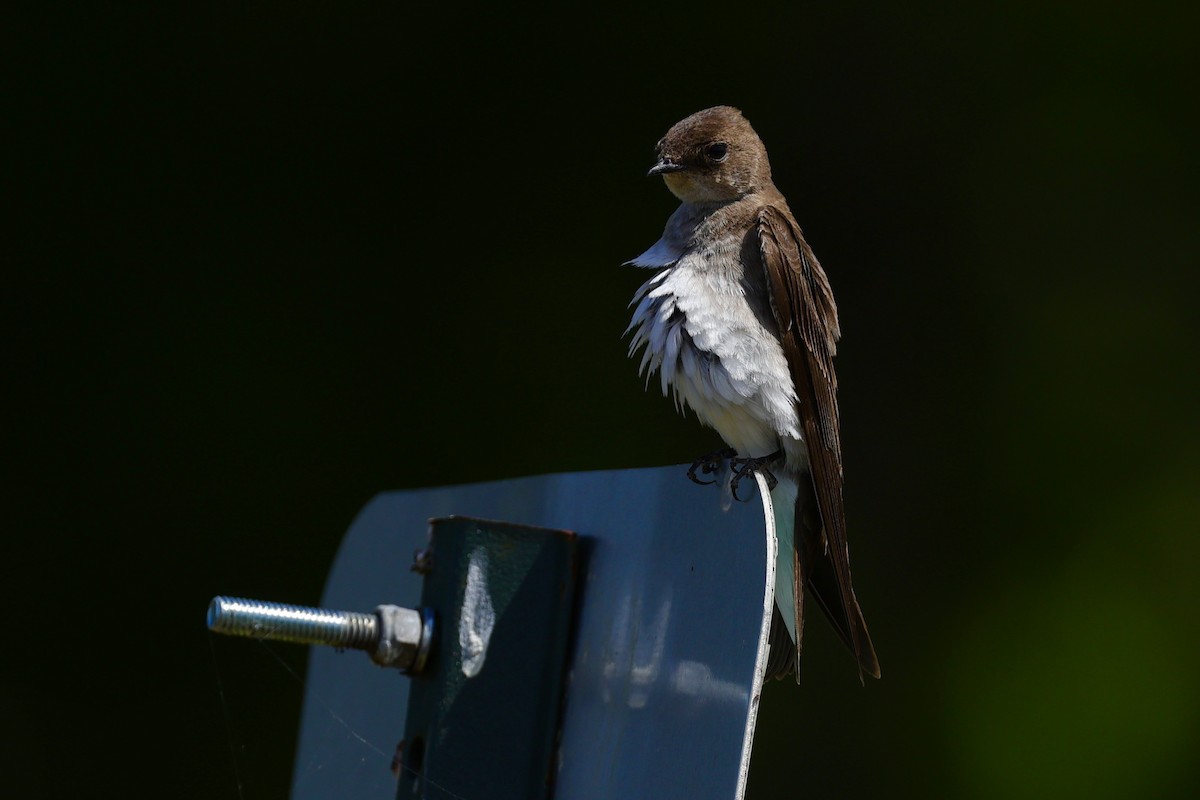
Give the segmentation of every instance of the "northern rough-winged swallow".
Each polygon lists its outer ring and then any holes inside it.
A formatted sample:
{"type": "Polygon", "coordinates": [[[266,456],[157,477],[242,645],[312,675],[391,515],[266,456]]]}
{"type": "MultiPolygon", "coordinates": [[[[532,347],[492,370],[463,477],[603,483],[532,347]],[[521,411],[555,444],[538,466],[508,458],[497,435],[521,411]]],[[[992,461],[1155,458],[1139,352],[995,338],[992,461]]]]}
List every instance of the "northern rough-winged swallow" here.
{"type": "MultiPolygon", "coordinates": [[[[857,658],[859,673],[879,677],[879,664],[852,586],[843,507],[843,472],[833,356],[840,333],[837,312],[828,280],[773,180],[765,147],[740,111],[726,105],[698,112],[673,126],[657,145],[657,162],[651,169],[683,203],[668,219],[663,235],[650,249],[628,263],[657,271],[635,294],[630,355],[644,345],[641,369],[660,372],[664,395],[670,386],[678,403],[691,407],[703,423],[715,429],[731,449],[734,481],[758,468],[779,480],[772,492],[780,548],[767,676],[779,678],[800,670],[805,586],[857,658]]],[[[716,469],[712,459],[699,462],[707,473],[716,469]]]]}

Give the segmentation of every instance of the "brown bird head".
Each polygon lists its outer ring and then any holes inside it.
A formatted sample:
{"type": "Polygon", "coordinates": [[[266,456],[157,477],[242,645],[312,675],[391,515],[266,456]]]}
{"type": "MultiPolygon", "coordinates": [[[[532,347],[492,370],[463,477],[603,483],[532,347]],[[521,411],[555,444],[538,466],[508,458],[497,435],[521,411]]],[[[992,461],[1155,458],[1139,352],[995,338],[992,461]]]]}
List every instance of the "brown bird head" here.
{"type": "Polygon", "coordinates": [[[662,175],[667,186],[681,201],[689,203],[727,202],[771,186],[771,171],[765,147],[751,126],[738,109],[728,106],[717,106],[696,113],[675,124],[659,142],[656,149],[658,160],[648,175],[662,175]]]}

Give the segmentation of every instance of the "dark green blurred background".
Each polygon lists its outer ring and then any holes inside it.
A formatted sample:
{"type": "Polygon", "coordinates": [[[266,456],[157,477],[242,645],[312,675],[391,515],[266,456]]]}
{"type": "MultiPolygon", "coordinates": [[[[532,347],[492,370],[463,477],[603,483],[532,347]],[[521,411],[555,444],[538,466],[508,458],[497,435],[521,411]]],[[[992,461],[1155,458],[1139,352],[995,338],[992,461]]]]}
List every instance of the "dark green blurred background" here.
{"type": "MultiPolygon", "coordinates": [[[[1179,4],[910,3],[898,8],[844,2],[603,6],[541,14],[517,6],[249,4],[63,12],[9,27],[19,86],[8,98],[18,138],[6,155],[15,236],[4,295],[13,414],[4,437],[11,467],[9,657],[4,660],[10,796],[285,797],[289,785],[304,652],[211,638],[202,627],[206,601],[219,592],[316,603],[338,540],[360,506],[377,491],[538,473],[681,463],[719,443],[641,384],[621,338],[629,297],[646,275],[620,264],[654,242],[675,202],[659,181],[644,179],[655,141],[679,117],[718,102],[740,105],[770,148],[776,178],[834,283],[845,333],[839,363],[855,579],[883,664],[884,680],[859,688],[851,662],[822,623],[810,626],[804,687],[772,684],[764,697],[750,797],[1185,798],[1200,796],[1200,592],[1195,576],[1200,548],[1200,300],[1196,29],[1179,4]]],[[[364,746],[368,768],[387,769],[386,760],[364,746]]]]}

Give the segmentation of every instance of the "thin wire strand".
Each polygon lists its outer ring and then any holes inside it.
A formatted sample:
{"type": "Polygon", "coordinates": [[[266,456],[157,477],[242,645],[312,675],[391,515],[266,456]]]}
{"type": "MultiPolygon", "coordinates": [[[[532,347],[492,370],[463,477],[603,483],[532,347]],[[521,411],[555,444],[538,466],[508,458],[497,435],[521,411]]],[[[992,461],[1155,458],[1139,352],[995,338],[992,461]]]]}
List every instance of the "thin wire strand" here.
{"type": "Polygon", "coordinates": [[[239,768],[231,715],[223,687],[223,682],[221,678],[219,664],[211,634],[208,640],[220,702],[228,736],[232,766],[239,799],[244,800],[245,796],[239,768]]]}
{"type": "MultiPolygon", "coordinates": [[[[334,709],[327,701],[314,691],[308,690],[308,697],[315,701],[341,726],[352,736],[366,747],[391,763],[393,762],[393,757],[362,736],[342,717],[334,709]]],[[[253,637],[284,669],[301,687],[306,689],[305,681],[294,668],[273,649],[265,638],[253,637]]],[[[455,800],[469,800],[467,798],[454,792],[430,779],[418,771],[406,765],[401,761],[399,765],[401,769],[408,772],[425,782],[427,786],[455,800]]],[[[239,792],[242,790],[239,777],[239,792]]],[[[224,696],[222,691],[222,701],[224,706],[224,696]]],[[[228,708],[225,713],[228,719],[228,708]]],[[[235,774],[236,772],[236,756],[235,758],[235,774]]],[[[214,649],[212,655],[216,658],[214,649]]],[[[233,746],[231,732],[231,747],[233,746]]]]}

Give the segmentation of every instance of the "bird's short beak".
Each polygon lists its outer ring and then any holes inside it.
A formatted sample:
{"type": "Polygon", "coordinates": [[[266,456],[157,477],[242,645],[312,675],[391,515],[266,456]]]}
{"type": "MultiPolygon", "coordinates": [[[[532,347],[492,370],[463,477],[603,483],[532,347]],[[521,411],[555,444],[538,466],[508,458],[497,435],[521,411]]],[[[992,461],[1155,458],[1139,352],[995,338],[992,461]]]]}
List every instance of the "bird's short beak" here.
{"type": "Polygon", "coordinates": [[[659,160],[648,172],[647,175],[652,176],[684,170],[684,166],[676,163],[665,157],[659,160]]]}

